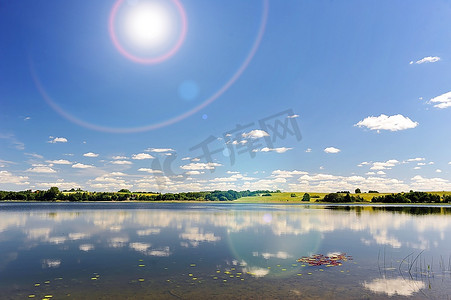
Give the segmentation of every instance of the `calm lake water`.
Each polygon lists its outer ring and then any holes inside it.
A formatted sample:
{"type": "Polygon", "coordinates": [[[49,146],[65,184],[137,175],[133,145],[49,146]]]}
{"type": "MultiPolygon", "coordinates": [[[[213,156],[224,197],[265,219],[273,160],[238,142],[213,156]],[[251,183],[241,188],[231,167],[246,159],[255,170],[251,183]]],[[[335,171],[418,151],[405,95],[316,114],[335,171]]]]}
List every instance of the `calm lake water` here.
{"type": "Polygon", "coordinates": [[[228,299],[288,299],[292,298],[315,299],[393,299],[410,297],[416,299],[451,299],[451,207],[380,207],[254,204],[116,203],[0,203],[0,299],[43,298],[50,295],[58,299],[210,299],[214,297],[228,299]],[[297,262],[298,258],[319,254],[331,257],[335,252],[347,255],[337,267],[328,263],[312,267],[307,262],[297,262]]]}

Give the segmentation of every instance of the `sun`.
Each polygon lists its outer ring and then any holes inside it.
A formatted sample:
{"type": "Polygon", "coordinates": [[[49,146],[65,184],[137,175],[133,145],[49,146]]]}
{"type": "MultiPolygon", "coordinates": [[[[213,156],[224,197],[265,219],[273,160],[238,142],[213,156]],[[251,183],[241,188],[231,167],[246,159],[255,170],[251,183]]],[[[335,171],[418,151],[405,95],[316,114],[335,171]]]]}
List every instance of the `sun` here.
{"type": "Polygon", "coordinates": [[[126,36],[132,45],[142,48],[154,48],[165,44],[170,40],[173,29],[173,16],[167,7],[157,2],[146,2],[142,1],[131,8],[125,17],[124,27],[126,36]]]}
{"type": "Polygon", "coordinates": [[[137,63],[146,64],[155,64],[163,62],[173,56],[181,47],[185,39],[187,31],[187,19],[185,11],[179,0],[117,0],[113,6],[110,14],[108,28],[112,42],[119,52],[127,58],[137,63]]]}

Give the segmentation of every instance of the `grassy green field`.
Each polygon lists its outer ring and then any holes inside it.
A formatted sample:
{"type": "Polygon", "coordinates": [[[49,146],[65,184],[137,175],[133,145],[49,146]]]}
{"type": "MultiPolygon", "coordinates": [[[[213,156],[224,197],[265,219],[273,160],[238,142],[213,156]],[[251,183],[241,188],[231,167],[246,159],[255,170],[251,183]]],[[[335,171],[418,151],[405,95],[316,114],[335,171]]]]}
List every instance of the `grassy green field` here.
{"type": "MultiPolygon", "coordinates": [[[[235,202],[240,203],[309,203],[307,202],[303,202],[302,199],[304,192],[283,192],[281,193],[272,193],[271,196],[260,196],[244,197],[233,201],[235,202]],[[291,194],[295,194],[297,197],[291,197],[291,194]]],[[[370,202],[373,197],[387,195],[392,193],[363,193],[357,194],[351,193],[350,196],[358,196],[362,197],[365,201],[370,202]]],[[[321,193],[307,192],[310,196],[310,203],[313,203],[324,198],[328,193],[321,193]],[[319,198],[311,198],[316,196],[319,196],[319,198]]],[[[439,192],[435,191],[433,192],[428,192],[432,194],[445,195],[451,195],[451,192],[447,191],[443,191],[439,192]]]]}

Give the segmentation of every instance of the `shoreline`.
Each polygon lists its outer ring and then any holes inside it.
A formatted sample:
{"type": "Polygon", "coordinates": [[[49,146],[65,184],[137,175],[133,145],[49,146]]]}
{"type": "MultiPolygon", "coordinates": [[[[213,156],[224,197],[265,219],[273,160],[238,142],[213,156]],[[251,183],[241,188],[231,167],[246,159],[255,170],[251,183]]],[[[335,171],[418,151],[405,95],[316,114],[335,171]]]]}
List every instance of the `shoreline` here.
{"type": "Polygon", "coordinates": [[[174,203],[219,204],[268,204],[291,205],[310,206],[308,205],[319,206],[333,206],[376,207],[383,207],[387,206],[400,207],[451,207],[451,203],[387,203],[355,202],[342,203],[324,202],[312,202],[290,201],[260,201],[262,202],[254,201],[244,201],[240,199],[239,200],[227,201],[220,201],[178,200],[156,201],[140,201],[136,200],[116,201],[66,201],[62,200],[50,201],[32,201],[10,200],[0,200],[0,204],[9,203],[36,204],[40,203],[44,204],[48,204],[52,203],[57,204],[73,204],[77,203],[84,204],[105,204],[112,203],[110,204],[133,203],[174,203]]]}

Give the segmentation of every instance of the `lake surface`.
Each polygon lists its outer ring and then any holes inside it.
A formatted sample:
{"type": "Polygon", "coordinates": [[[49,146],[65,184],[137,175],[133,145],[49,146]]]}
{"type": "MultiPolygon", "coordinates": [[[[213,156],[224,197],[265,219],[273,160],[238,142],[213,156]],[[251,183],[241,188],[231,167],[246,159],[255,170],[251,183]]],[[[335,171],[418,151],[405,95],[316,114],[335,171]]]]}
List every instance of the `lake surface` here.
{"type": "Polygon", "coordinates": [[[28,297],[62,299],[209,299],[216,297],[227,299],[295,299],[383,299],[388,298],[451,299],[451,207],[378,207],[258,204],[118,203],[0,203],[0,299],[24,299],[28,297]],[[308,259],[315,254],[331,257],[342,254],[341,260],[310,266],[308,259]]]}

